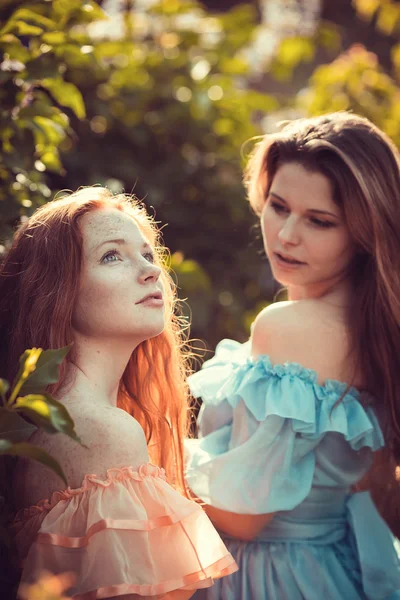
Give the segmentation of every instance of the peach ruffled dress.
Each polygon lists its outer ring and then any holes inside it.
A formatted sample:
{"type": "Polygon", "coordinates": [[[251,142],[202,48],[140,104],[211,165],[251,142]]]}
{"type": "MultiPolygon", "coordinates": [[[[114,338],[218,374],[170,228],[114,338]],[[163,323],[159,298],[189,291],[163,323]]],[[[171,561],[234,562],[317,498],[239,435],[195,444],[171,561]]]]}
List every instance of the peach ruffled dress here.
{"type": "Polygon", "coordinates": [[[75,581],[69,593],[78,600],[91,600],[133,593],[145,598],[161,598],[170,591],[181,589],[194,589],[212,586],[214,579],[234,572],[238,568],[205,513],[199,505],[183,497],[167,483],[164,470],[147,462],[135,470],[130,466],[108,470],[106,479],[87,474],[80,488],[56,492],[49,499],[40,501],[37,505],[20,511],[16,516],[13,527],[17,548],[23,563],[22,583],[34,582],[43,569],[52,573],[73,572],[75,581]]]}

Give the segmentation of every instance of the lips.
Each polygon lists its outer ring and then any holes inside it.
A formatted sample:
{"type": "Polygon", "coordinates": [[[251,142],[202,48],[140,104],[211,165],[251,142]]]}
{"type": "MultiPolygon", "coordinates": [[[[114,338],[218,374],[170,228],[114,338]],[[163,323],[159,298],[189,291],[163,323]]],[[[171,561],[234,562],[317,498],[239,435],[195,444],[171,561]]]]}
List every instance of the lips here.
{"type": "Polygon", "coordinates": [[[148,300],[161,300],[163,299],[162,294],[160,291],[156,291],[158,292],[153,292],[148,294],[144,297],[138,302],[135,304],[140,304],[145,302],[148,300]]]}
{"type": "Polygon", "coordinates": [[[302,261],[300,261],[290,256],[283,254],[279,252],[275,252],[275,255],[280,259],[290,264],[296,265],[297,264],[306,264],[302,261]]]}

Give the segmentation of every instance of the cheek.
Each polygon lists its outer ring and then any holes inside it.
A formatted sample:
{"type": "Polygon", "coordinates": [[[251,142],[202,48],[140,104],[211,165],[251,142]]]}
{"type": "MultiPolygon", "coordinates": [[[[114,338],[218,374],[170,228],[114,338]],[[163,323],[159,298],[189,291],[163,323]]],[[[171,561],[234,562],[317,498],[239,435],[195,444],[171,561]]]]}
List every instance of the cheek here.
{"type": "Polygon", "coordinates": [[[74,314],[74,321],[75,327],[79,330],[85,330],[111,319],[116,319],[118,314],[122,309],[126,315],[127,303],[132,294],[128,294],[126,287],[126,282],[121,279],[116,280],[110,274],[106,277],[88,273],[86,276],[84,284],[81,285],[74,314]]]}
{"type": "Polygon", "coordinates": [[[265,247],[268,247],[276,236],[279,230],[278,224],[276,220],[267,206],[263,210],[261,217],[260,223],[264,242],[265,247]]]}
{"type": "Polygon", "coordinates": [[[118,291],[118,295],[123,293],[119,282],[114,285],[112,280],[109,279],[105,281],[98,277],[88,278],[88,279],[80,291],[79,304],[80,306],[89,308],[94,311],[98,309],[103,309],[104,305],[109,305],[113,303],[118,291]]]}
{"type": "Polygon", "coordinates": [[[354,247],[348,235],[341,232],[334,232],[331,236],[322,235],[317,238],[311,236],[310,243],[315,258],[319,263],[326,264],[332,263],[333,264],[341,267],[350,261],[353,257],[355,252],[354,247]]]}

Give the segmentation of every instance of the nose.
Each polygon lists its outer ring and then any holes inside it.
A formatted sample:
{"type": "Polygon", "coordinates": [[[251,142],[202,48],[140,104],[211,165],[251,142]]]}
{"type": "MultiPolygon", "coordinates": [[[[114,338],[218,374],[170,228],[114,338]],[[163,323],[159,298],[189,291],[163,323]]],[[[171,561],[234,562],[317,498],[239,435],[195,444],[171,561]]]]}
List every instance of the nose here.
{"type": "Polygon", "coordinates": [[[155,282],[159,279],[161,272],[161,268],[157,265],[148,261],[146,261],[141,270],[139,277],[141,283],[155,282]]]}
{"type": "Polygon", "coordinates": [[[294,245],[298,244],[300,240],[299,231],[299,226],[294,215],[290,215],[284,222],[279,232],[278,233],[278,237],[282,245],[294,245]]]}

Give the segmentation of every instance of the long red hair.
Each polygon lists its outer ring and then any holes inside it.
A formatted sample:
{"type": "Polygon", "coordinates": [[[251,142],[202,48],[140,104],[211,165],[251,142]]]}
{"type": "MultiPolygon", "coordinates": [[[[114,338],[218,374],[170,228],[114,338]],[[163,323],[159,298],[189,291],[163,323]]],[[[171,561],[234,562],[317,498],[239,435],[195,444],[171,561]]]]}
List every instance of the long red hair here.
{"type": "MultiPolygon", "coordinates": [[[[187,435],[189,422],[187,376],[189,354],[186,343],[186,325],[176,312],[176,288],[166,268],[166,249],[162,246],[160,234],[155,223],[139,200],[123,195],[114,195],[105,187],[88,187],[48,203],[36,211],[16,232],[12,246],[0,268],[0,374],[11,382],[17,373],[19,356],[28,348],[56,349],[73,343],[72,315],[79,291],[82,248],[82,239],[79,223],[80,217],[92,210],[106,206],[117,208],[132,217],[154,249],[156,263],[161,267],[165,298],[165,329],[161,334],[142,343],[133,351],[119,386],[118,405],[138,420],[145,432],[152,461],[165,468],[170,481],[185,493],[183,446],[183,438],[187,435]]],[[[73,362],[73,348],[61,366],[59,382],[48,389],[54,396],[65,383],[68,360],[73,362]]]]}

